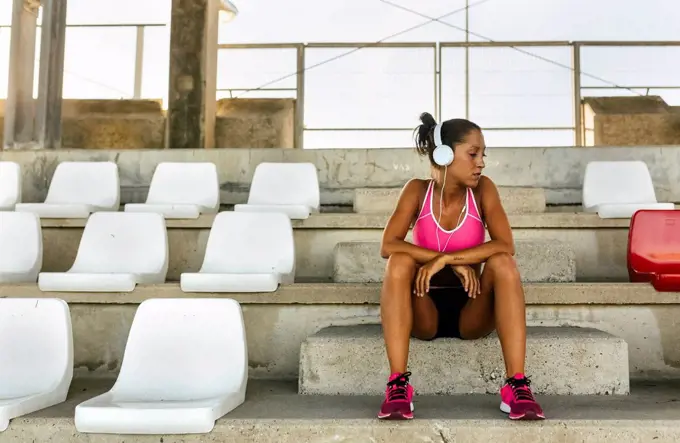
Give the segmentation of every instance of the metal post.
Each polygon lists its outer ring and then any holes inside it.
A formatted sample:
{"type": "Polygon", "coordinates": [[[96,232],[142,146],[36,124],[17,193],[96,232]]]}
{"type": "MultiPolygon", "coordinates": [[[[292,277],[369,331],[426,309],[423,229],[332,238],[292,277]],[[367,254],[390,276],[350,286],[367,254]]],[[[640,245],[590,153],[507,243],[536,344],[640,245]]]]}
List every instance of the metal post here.
{"type": "Polygon", "coordinates": [[[40,4],[39,0],[13,0],[8,85],[4,123],[4,140],[3,144],[5,149],[20,148],[24,145],[32,143],[34,134],[34,101],[33,97],[34,81],[35,50],[37,21],[40,4]]]}
{"type": "Polygon", "coordinates": [[[41,49],[39,75],[38,99],[36,109],[36,138],[40,147],[46,149],[57,149],[61,146],[62,101],[64,62],[67,0],[43,0],[43,15],[41,35],[41,49]]]}
{"type": "MultiPolygon", "coordinates": [[[[465,115],[466,119],[470,119],[470,77],[469,73],[470,65],[470,49],[468,44],[465,47],[465,115]]],[[[465,15],[465,42],[468,43],[470,42],[469,26],[469,0],[466,0],[465,15]]]]}
{"type": "Polygon", "coordinates": [[[572,75],[573,101],[574,129],[575,146],[585,146],[584,133],[584,124],[582,114],[581,80],[580,51],[580,43],[573,43],[572,50],[572,66],[573,70],[572,75]]]}
{"type": "Polygon", "coordinates": [[[294,149],[304,149],[304,145],[305,111],[304,107],[305,91],[305,53],[306,49],[304,44],[300,44],[297,48],[297,67],[296,86],[297,94],[296,98],[295,115],[294,140],[294,149]]]}
{"type": "Polygon", "coordinates": [[[214,1],[209,1],[206,8],[203,56],[202,66],[204,86],[203,95],[203,123],[204,127],[203,148],[210,149],[216,147],[216,140],[217,88],[218,53],[219,27],[220,22],[219,13],[218,2],[214,1]]]}
{"type": "Polygon", "coordinates": [[[442,68],[441,61],[441,46],[439,43],[435,43],[434,50],[434,93],[435,91],[434,104],[435,120],[439,121],[441,118],[441,102],[442,98],[441,87],[442,86],[441,73],[442,68]]]}
{"type": "Polygon", "coordinates": [[[144,46],[145,27],[143,26],[136,26],[136,44],[135,63],[134,86],[134,99],[140,99],[141,97],[142,84],[143,74],[144,46]]]}

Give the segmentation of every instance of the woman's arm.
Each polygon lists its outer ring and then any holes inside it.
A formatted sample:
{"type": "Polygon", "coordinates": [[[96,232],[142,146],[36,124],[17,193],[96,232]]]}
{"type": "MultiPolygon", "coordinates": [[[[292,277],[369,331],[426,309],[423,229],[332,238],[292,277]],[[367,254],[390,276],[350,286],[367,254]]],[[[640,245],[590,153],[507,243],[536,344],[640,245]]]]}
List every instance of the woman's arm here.
{"type": "Polygon", "coordinates": [[[415,179],[409,181],[403,188],[395,209],[388,221],[383,233],[381,245],[381,257],[388,258],[395,253],[405,253],[412,257],[417,263],[423,264],[428,262],[441,255],[439,252],[419,247],[404,240],[413,220],[417,217],[419,211],[420,199],[424,186],[422,181],[415,179]]]}
{"type": "Polygon", "coordinates": [[[490,257],[498,253],[507,253],[514,256],[514,243],[511,228],[506,214],[501,202],[497,188],[491,179],[482,175],[479,183],[481,206],[481,210],[488,229],[491,240],[478,246],[446,254],[445,259],[446,264],[455,265],[471,265],[481,263],[485,261],[490,257]]]}

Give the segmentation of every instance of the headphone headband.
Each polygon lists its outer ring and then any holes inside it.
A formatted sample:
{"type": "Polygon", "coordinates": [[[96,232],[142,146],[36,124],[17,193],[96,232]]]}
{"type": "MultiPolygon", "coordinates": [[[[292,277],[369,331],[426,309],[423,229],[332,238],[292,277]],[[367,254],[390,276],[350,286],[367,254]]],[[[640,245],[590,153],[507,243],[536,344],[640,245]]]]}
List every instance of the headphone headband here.
{"type": "Polygon", "coordinates": [[[441,123],[437,123],[434,129],[434,139],[435,147],[438,147],[443,145],[443,143],[441,137],[441,133],[442,125],[441,123]]]}
{"type": "Polygon", "coordinates": [[[437,123],[434,129],[434,136],[435,148],[432,154],[434,162],[440,166],[447,166],[451,164],[454,158],[454,152],[452,147],[445,145],[442,141],[441,135],[442,123],[437,123]]]}

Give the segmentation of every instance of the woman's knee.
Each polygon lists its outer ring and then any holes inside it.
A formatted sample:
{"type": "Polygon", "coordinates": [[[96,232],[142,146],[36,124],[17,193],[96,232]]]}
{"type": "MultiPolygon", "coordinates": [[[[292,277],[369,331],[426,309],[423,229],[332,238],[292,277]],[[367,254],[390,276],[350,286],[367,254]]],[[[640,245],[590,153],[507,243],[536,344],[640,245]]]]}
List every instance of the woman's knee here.
{"type": "Polygon", "coordinates": [[[389,258],[387,262],[385,274],[385,279],[403,279],[412,280],[415,275],[417,264],[415,260],[409,255],[405,253],[394,253],[389,258]]]}
{"type": "Polygon", "coordinates": [[[514,278],[519,279],[520,277],[516,262],[513,256],[507,253],[497,253],[488,258],[485,264],[485,269],[488,268],[493,272],[494,276],[505,278],[514,278]]]}

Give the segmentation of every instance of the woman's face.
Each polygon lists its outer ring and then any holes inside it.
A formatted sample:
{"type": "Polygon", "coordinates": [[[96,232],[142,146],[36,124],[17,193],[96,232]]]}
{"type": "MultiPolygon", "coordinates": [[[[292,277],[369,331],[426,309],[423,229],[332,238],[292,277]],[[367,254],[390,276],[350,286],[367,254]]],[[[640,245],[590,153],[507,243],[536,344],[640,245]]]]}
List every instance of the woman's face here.
{"type": "Polygon", "coordinates": [[[467,187],[474,188],[478,185],[483,170],[485,166],[484,159],[486,146],[482,132],[478,130],[473,130],[467,134],[462,143],[455,146],[455,154],[453,163],[448,168],[447,173],[451,179],[467,187]]]}

